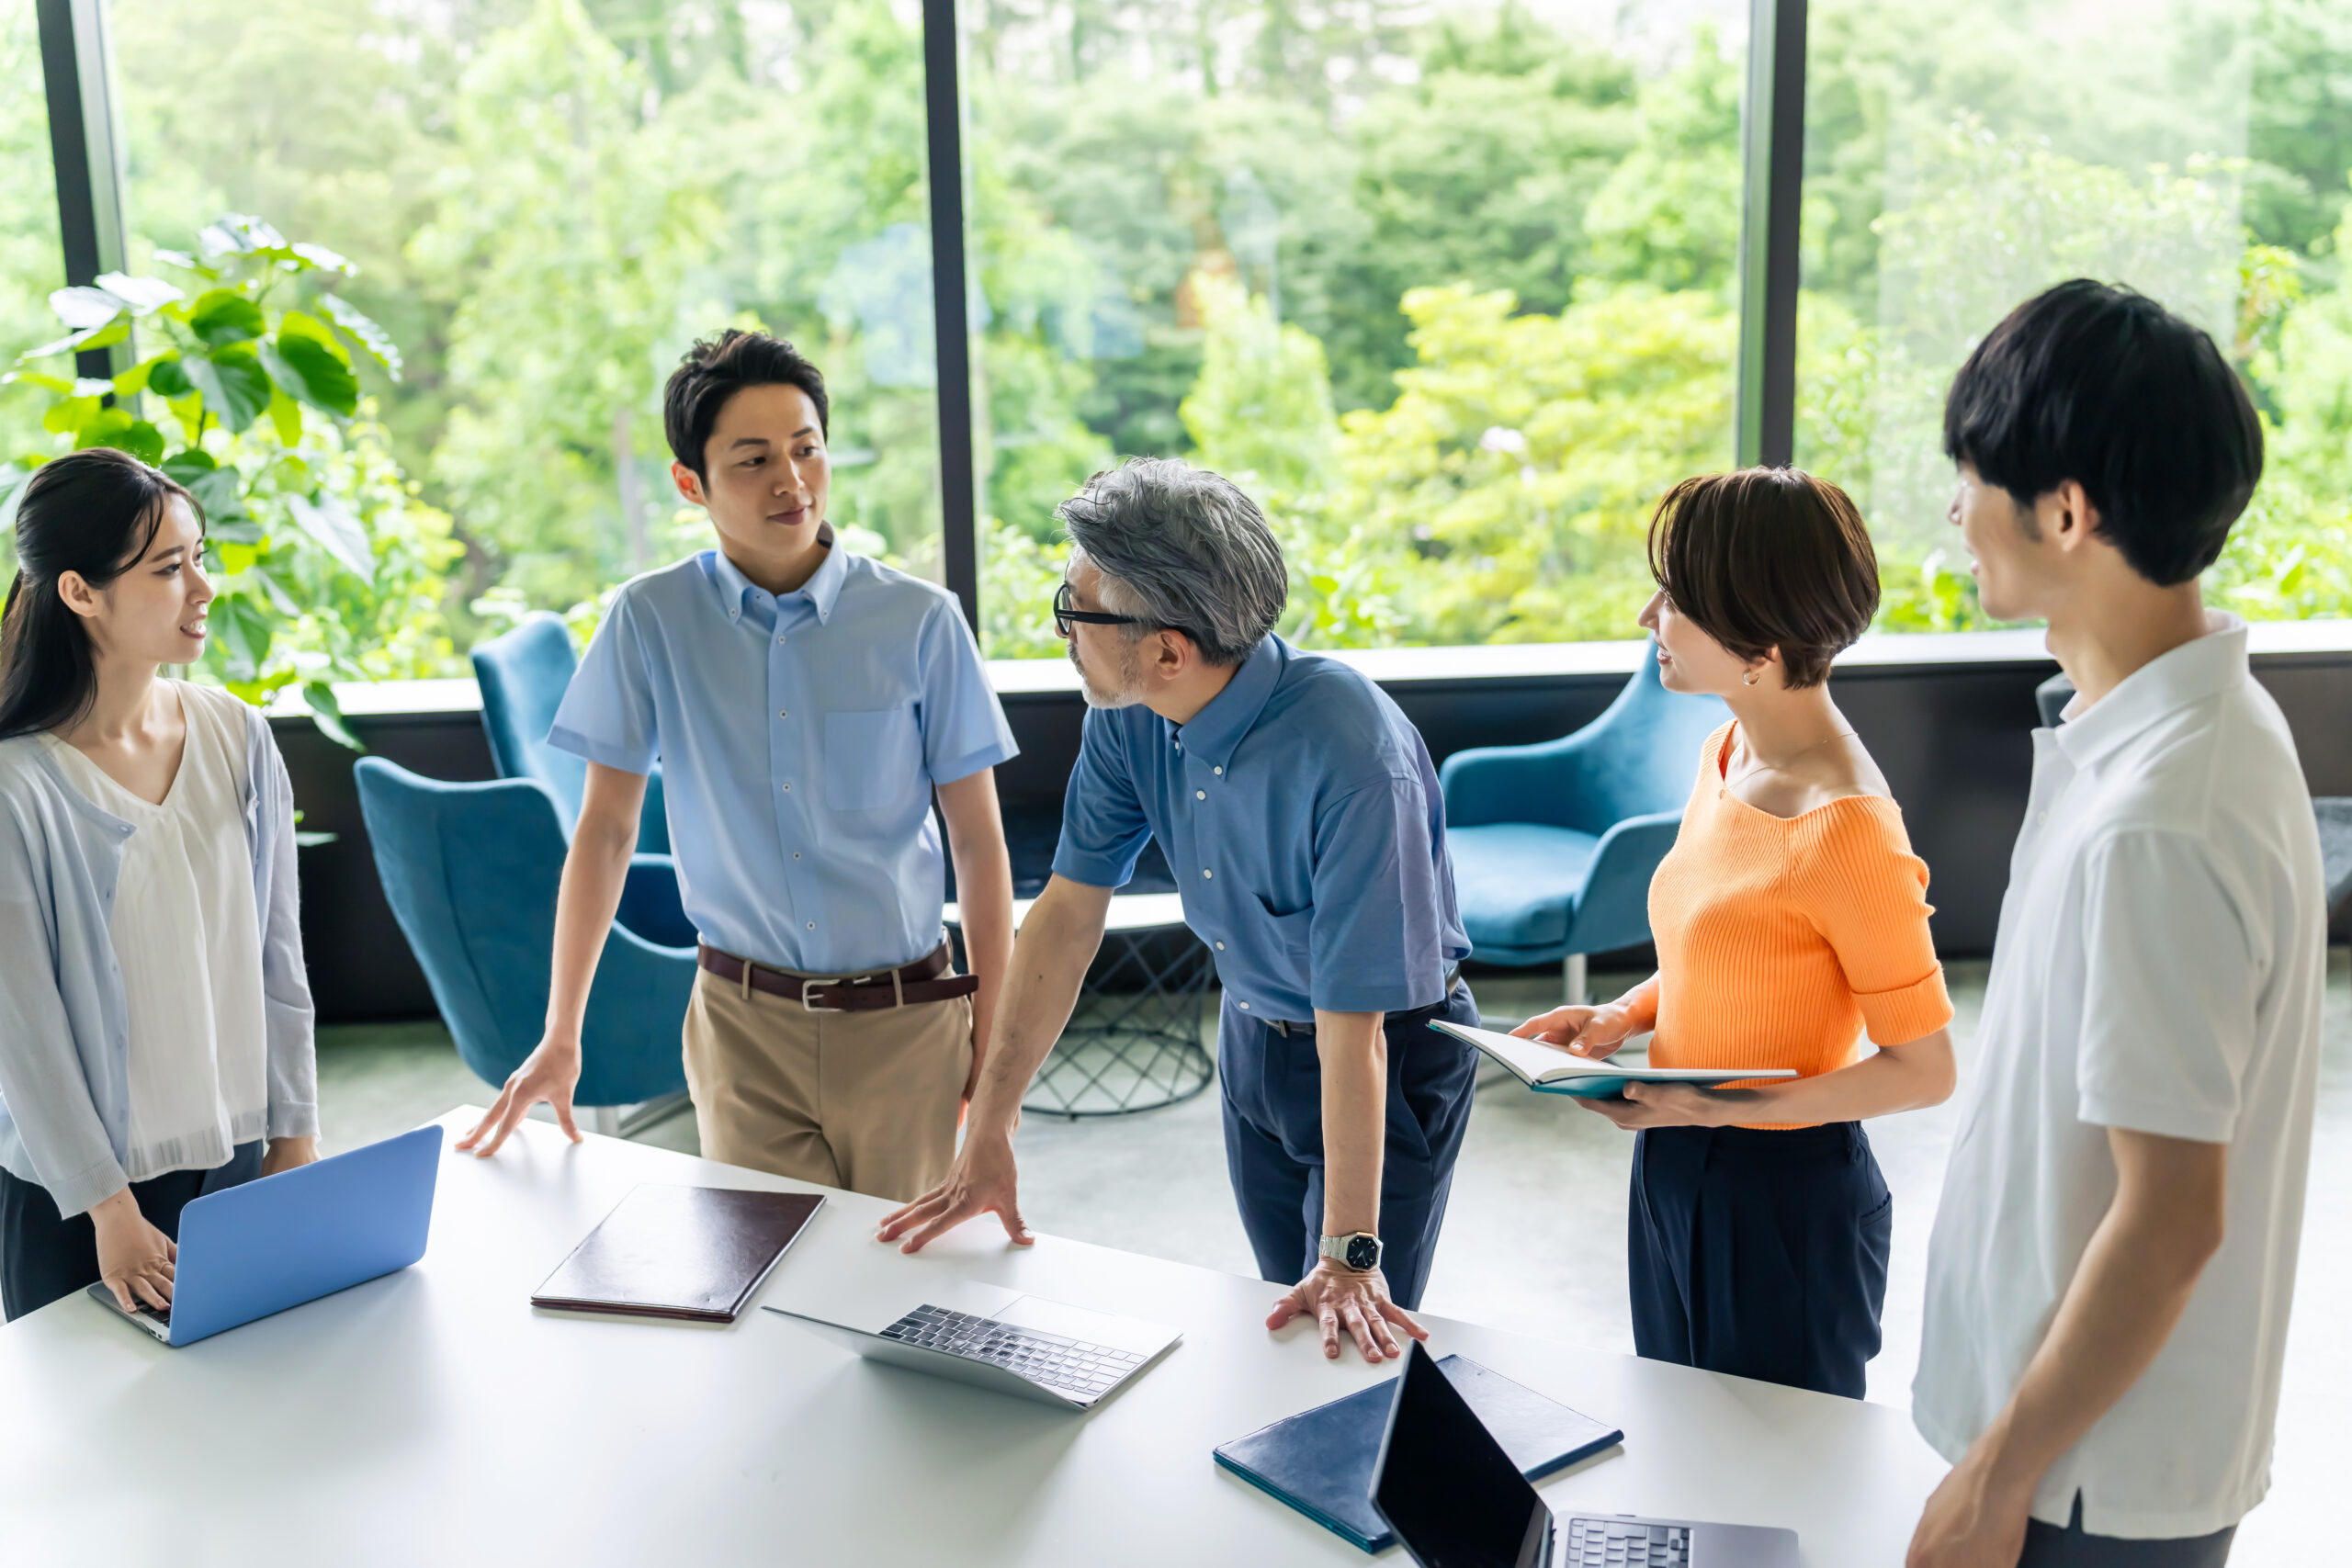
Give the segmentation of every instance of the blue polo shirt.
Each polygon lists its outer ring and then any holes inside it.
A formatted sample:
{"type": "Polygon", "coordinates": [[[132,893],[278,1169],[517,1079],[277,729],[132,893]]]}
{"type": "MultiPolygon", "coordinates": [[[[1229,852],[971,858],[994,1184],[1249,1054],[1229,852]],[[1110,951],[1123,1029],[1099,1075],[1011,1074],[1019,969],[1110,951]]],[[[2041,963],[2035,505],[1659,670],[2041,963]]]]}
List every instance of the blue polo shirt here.
{"type": "Polygon", "coordinates": [[[1215,699],[1181,728],[1138,705],[1087,713],[1080,759],[1068,789],[1055,874],[1097,887],[1125,885],[1147,840],[1157,836],[1178,882],[1189,926],[1210,945],[1228,999],[1254,1016],[1304,1022],[1317,1010],[1400,1013],[1440,1002],[1445,972],[1471,950],[1457,914],[1438,778],[1419,734],[1384,692],[1351,667],[1267,637],[1215,699]]]}
{"type": "Polygon", "coordinates": [[[753,585],[720,551],[709,550],[624,584],[594,637],[556,715],[548,742],[590,761],[639,774],[662,761],[670,835],[686,914],[707,944],[770,966],[822,975],[864,973],[910,963],[940,942],[944,864],[931,790],[1005,761],[1017,750],[965,620],[946,591],[835,546],[802,589],[776,597],[753,585]]]}

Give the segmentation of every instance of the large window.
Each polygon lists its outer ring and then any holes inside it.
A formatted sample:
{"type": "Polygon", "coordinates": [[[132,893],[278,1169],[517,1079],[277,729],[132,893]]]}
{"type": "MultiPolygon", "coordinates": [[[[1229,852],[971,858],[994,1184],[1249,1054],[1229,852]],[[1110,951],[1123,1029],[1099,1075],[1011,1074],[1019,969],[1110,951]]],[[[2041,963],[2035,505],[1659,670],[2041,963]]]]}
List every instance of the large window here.
{"type": "Polygon", "coordinates": [[[366,385],[402,467],[451,517],[467,551],[448,599],[460,646],[523,605],[565,610],[631,574],[709,543],[707,525],[675,498],[659,411],[661,386],[691,340],[730,324],[761,324],[797,341],[826,370],[832,396],[833,517],[855,547],[936,579],[941,552],[920,12],[879,0],[823,0],[790,7],[713,0],[496,0],[452,6],[401,0],[113,0],[110,12],[129,135],[133,263],[185,283],[156,251],[194,251],[200,229],[224,211],[246,212],[349,258],[357,271],[340,290],[383,327],[405,356],[400,380],[369,371],[366,385]]]}
{"type": "Polygon", "coordinates": [[[989,651],[1005,657],[1059,654],[1046,610],[1058,563],[1052,508],[1091,472],[1126,454],[1186,455],[1250,489],[1276,520],[1294,573],[1288,634],[1326,648],[1627,637],[1650,586],[1639,547],[1649,504],[1672,479],[1728,465],[1732,450],[1744,6],[1650,5],[1606,7],[1343,5],[1218,6],[1172,0],[1105,7],[985,0],[964,7],[970,253],[982,313],[974,392],[982,482],[982,601],[989,651]]]}
{"type": "Polygon", "coordinates": [[[2245,370],[2269,425],[2269,464],[2256,502],[2208,584],[2212,598],[2255,617],[2352,615],[2352,298],[2343,268],[2352,150],[2352,12],[2322,0],[2183,0],[2124,7],[2100,0],[1998,0],[1958,8],[1928,0],[1815,0],[1808,56],[1797,458],[1852,489],[1871,519],[1883,555],[1887,627],[1959,630],[1985,624],[1945,514],[1953,485],[1939,437],[1943,389],[1973,344],[2013,305],[2052,282],[2085,275],[2134,286],[2207,329],[2245,370]]]}
{"type": "MultiPolygon", "coordinates": [[[[62,335],[47,298],[64,282],[35,12],[30,5],[0,9],[0,367],[25,351],[62,335]]],[[[41,408],[29,398],[0,396],[0,465],[28,453],[46,453],[52,439],[41,429],[41,408]]],[[[0,536],[0,564],[6,564],[12,541],[0,536]]]]}
{"type": "MultiPolygon", "coordinates": [[[[108,0],[117,108],[128,153],[128,270],[206,288],[174,262],[223,213],[250,214],[352,263],[329,287],[400,350],[400,375],[356,358],[367,411],[347,433],[419,541],[401,603],[368,602],[409,628],[379,674],[460,669],[459,651],[525,607],[590,608],[616,581],[707,542],[667,483],[658,389],[693,337],[754,321],[808,347],[834,388],[835,520],[854,546],[978,594],[984,647],[996,657],[1056,656],[1047,604],[1062,556],[1052,510],[1091,472],[1130,454],[1178,454],[1230,473],[1269,509],[1294,567],[1289,636],[1321,648],[1555,642],[1626,637],[1649,585],[1639,546],[1650,506],[1671,480],[1732,462],[1742,336],[1787,321],[1788,292],[1761,288],[1762,321],[1739,320],[1743,195],[1747,0],[108,0]],[[959,139],[963,274],[935,277],[930,163],[959,139]],[[940,409],[971,424],[978,513],[947,515],[940,409]],[[969,389],[940,385],[938,290],[960,291],[970,330],[969,389]],[[949,128],[924,75],[926,28],[954,18],[961,111],[949,128]]],[[[1949,530],[1939,407],[1951,371],[1984,330],[2035,288],[2075,273],[2130,282],[2210,328],[2245,369],[2271,430],[2265,484],[2210,584],[2217,600],[2254,616],[2352,615],[2352,12],[2337,0],[1810,0],[1808,17],[1793,457],[1855,491],[1882,546],[1887,630],[1984,625],[1949,530]]],[[[57,335],[44,299],[63,280],[31,6],[0,24],[0,357],[57,335]]],[[[0,389],[0,458],[55,447],[40,396],[0,389]]],[[[1788,408],[1767,369],[1750,408],[1788,408]]]]}

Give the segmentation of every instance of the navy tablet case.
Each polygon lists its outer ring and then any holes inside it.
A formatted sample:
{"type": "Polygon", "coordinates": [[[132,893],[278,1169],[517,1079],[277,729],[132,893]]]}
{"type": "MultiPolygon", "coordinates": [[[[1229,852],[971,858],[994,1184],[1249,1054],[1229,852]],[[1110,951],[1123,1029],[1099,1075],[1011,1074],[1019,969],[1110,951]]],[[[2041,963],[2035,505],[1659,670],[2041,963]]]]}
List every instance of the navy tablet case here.
{"type": "MultiPolygon", "coordinates": [[[[1216,1449],[1216,1462],[1365,1551],[1376,1553],[1396,1539],[1373,1507],[1370,1494],[1380,1442],[1396,1391],[1393,1378],[1336,1401],[1281,1420],[1216,1449]]],[[[1623,1434],[1458,1355],[1448,1355],[1438,1365],[1530,1482],[1622,1442],[1623,1434]]]]}

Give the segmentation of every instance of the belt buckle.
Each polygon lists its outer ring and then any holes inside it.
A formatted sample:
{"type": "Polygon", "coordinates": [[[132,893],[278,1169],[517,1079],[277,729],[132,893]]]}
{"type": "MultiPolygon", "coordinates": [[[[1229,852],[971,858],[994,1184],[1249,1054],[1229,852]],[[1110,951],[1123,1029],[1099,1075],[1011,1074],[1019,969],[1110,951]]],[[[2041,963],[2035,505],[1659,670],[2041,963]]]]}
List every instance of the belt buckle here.
{"type": "Polygon", "coordinates": [[[803,978],[799,1000],[805,1010],[812,1013],[839,1012],[847,1010],[817,1004],[811,998],[813,991],[831,987],[841,982],[837,979],[803,978]]]}

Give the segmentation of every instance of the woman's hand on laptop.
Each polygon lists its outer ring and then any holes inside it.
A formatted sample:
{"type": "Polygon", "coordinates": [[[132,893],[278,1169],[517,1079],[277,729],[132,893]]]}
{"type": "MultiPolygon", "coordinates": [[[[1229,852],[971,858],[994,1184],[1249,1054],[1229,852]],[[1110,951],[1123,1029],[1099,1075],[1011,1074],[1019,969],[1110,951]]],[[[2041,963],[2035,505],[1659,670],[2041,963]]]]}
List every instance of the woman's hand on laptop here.
{"type": "Polygon", "coordinates": [[[549,1033],[509,1077],[493,1104],[482,1120],[453,1146],[458,1151],[471,1151],[485,1158],[494,1155],[533,1105],[544,1101],[550,1104],[560,1130],[575,1144],[582,1141],[573,1119],[572,1098],[581,1071],[581,1046],[577,1040],[565,1040],[549,1033]]]}
{"type": "Polygon", "coordinates": [[[101,1279],[124,1311],[135,1311],[141,1304],[167,1311],[172,1298],[176,1250],[174,1241],[144,1218],[129,1186],[89,1210],[96,1233],[96,1246],[101,1279]]]}
{"type": "Polygon", "coordinates": [[[1516,1037],[1530,1039],[1586,1057],[1605,1058],[1616,1050],[1634,1032],[1632,1017],[1625,1009],[1613,1003],[1601,1006],[1566,1006],[1527,1020],[1510,1032],[1516,1037]]]}

